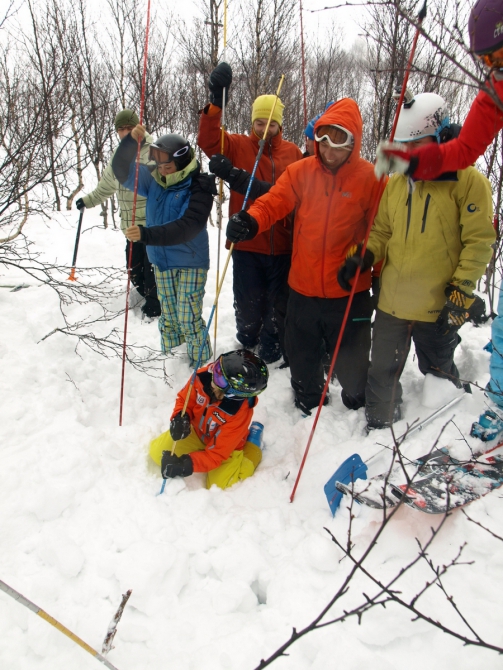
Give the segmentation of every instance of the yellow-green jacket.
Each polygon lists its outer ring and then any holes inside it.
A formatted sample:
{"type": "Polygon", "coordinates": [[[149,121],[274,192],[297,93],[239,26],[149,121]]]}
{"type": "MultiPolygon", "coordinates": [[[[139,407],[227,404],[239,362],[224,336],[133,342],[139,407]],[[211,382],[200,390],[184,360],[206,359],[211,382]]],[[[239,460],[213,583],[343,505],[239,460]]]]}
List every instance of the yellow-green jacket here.
{"type": "Polygon", "coordinates": [[[483,274],[492,254],[491,244],[496,240],[492,222],[493,208],[489,181],[473,167],[454,173],[447,173],[433,181],[417,181],[411,195],[405,175],[394,174],[386,186],[368,242],[368,248],[374,255],[374,263],[384,259],[380,283],[379,309],[400,319],[434,322],[446,301],[444,291],[448,282],[458,285],[469,294],[483,274]]]}
{"type": "MultiPolygon", "coordinates": [[[[112,169],[112,161],[115,151],[105,169],[101,178],[96,188],[90,193],[82,197],[86,207],[91,208],[102,203],[116,193],[120,209],[121,227],[123,231],[131,225],[134,193],[124,187],[116,178],[112,169]]],[[[145,225],[146,221],[146,197],[137,196],[135,223],[137,225],[145,225]]],[[[149,160],[149,148],[154,138],[146,133],[145,140],[141,148],[140,157],[140,163],[147,164],[149,160]]]]}

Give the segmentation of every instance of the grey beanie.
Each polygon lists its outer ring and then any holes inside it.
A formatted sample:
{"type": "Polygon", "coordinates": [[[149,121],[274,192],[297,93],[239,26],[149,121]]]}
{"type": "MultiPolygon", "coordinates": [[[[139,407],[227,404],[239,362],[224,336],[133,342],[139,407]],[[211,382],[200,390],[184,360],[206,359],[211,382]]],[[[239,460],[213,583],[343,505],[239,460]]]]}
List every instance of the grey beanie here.
{"type": "Polygon", "coordinates": [[[139,119],[137,113],[129,109],[124,109],[117,114],[114,121],[115,129],[123,128],[127,126],[135,127],[139,123],[139,119]]]}

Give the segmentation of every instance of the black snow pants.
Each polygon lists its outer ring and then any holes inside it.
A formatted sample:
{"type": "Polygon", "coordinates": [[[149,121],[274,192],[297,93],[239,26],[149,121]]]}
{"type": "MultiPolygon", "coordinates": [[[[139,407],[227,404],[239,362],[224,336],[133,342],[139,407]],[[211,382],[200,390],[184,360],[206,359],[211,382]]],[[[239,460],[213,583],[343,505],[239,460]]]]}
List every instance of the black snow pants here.
{"type": "Polygon", "coordinates": [[[286,291],[291,258],[290,254],[270,255],[247,251],[233,250],[233,280],[234,302],[238,340],[244,347],[252,349],[258,344],[258,354],[267,363],[271,363],[279,359],[282,354],[280,343],[284,326],[284,317],[281,309],[276,312],[275,307],[278,296],[286,291]]]}
{"type": "Polygon", "coordinates": [[[373,330],[371,361],[366,390],[366,414],[368,423],[372,428],[390,424],[399,414],[398,406],[402,403],[402,388],[400,380],[413,339],[417,356],[419,369],[424,374],[428,373],[451,380],[455,385],[459,386],[459,373],[453,359],[456,346],[461,340],[456,331],[446,335],[437,334],[435,322],[412,321],[401,319],[377,309],[373,330]]]}
{"type": "MultiPolygon", "coordinates": [[[[305,296],[290,288],[286,319],[285,344],[291,371],[291,383],[295,393],[295,401],[297,406],[305,412],[319,405],[325,380],[323,363],[327,350],[332,357],[343,320],[348,298],[322,298],[305,296]]],[[[343,389],[341,396],[345,405],[353,409],[357,409],[365,404],[365,388],[369,363],[369,355],[371,343],[371,319],[373,308],[369,291],[355,293],[334,371],[343,389]]]]}
{"type": "MultiPolygon", "coordinates": [[[[157,290],[153,268],[148,258],[145,245],[140,242],[133,243],[131,267],[131,281],[138,291],[145,299],[145,303],[141,310],[149,317],[160,316],[161,312],[160,305],[157,295],[157,290]]],[[[127,240],[126,247],[126,266],[129,260],[129,248],[131,243],[127,240]]]]}

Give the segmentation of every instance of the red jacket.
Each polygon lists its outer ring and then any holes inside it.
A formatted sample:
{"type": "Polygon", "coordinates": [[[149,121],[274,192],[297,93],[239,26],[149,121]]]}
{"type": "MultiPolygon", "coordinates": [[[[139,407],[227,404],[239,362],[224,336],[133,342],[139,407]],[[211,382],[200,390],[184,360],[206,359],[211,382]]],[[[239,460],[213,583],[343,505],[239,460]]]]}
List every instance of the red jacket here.
{"type": "MultiPolygon", "coordinates": [[[[212,400],[211,389],[212,376],[209,370],[212,364],[198,370],[186,410],[190,418],[192,426],[205,447],[204,451],[190,453],[195,472],[207,472],[217,467],[235,451],[244,447],[253,415],[253,408],[258,402],[258,398],[212,400]]],[[[182,410],[190,383],[190,379],[183,389],[179,392],[171,418],[182,410]]]]}
{"type": "MultiPolygon", "coordinates": [[[[351,99],[345,98],[336,102],[321,116],[315,127],[327,124],[339,124],[354,134],[355,145],[349,158],[334,175],[320,161],[318,143],[315,143],[315,155],[290,165],[272,188],[252,205],[249,212],[258,222],[260,232],[267,230],[275,221],[296,208],[291,271],[289,275],[289,286],[301,294],[313,297],[336,298],[349,296],[337,283],[337,273],[352,246],[362,242],[366,233],[369,211],[379,191],[378,181],[374,175],[373,165],[360,157],[362,129],[362,119],[356,102],[351,99]]],[[[357,286],[357,291],[369,290],[371,281],[370,271],[361,274],[357,286]]]]}
{"type": "MultiPolygon", "coordinates": [[[[296,145],[283,139],[281,132],[267,143],[255,173],[255,178],[274,184],[288,165],[302,158],[302,153],[296,145]]],[[[289,224],[286,219],[291,209],[276,220],[271,231],[258,235],[252,240],[235,244],[236,249],[272,255],[287,254],[291,253],[291,233],[289,224]]],[[[246,170],[251,174],[259,151],[259,138],[252,130],[249,135],[225,133],[224,146],[224,153],[231,161],[235,167],[246,170]]],[[[198,136],[198,144],[208,157],[221,152],[221,109],[209,104],[201,113],[198,136]]],[[[245,197],[231,190],[229,209],[229,216],[241,210],[245,197]]]]}
{"type": "MultiPolygon", "coordinates": [[[[445,172],[451,172],[466,168],[474,163],[486,150],[493,141],[497,134],[503,127],[503,111],[497,107],[494,101],[485,91],[481,90],[473,102],[458,137],[444,144],[439,145],[441,160],[436,173],[430,178],[438,176],[445,172]]],[[[503,80],[497,80],[492,76],[492,85],[501,102],[503,102],[503,80]]]]}

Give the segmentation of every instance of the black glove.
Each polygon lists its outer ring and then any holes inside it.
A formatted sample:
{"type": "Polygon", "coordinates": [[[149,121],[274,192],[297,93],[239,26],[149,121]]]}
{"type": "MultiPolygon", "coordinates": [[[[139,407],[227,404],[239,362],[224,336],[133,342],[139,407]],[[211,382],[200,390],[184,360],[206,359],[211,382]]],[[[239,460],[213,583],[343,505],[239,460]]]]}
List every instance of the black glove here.
{"type": "Polygon", "coordinates": [[[82,198],[78,198],[75,203],[76,207],[79,211],[86,207],[82,198]]]}
{"type": "Polygon", "coordinates": [[[344,291],[351,292],[352,286],[349,282],[356,274],[358,266],[361,268],[361,272],[364,272],[370,268],[374,262],[374,254],[367,248],[362,259],[358,252],[362,250],[360,246],[356,254],[347,257],[344,264],[341,267],[338,272],[337,279],[339,284],[344,291]]]}
{"type": "Polygon", "coordinates": [[[436,330],[438,334],[447,335],[457,331],[465,322],[469,316],[468,310],[474,302],[475,298],[467,294],[458,286],[450,284],[445,288],[445,293],[447,300],[441,312],[436,321],[436,330]]]}
{"type": "Polygon", "coordinates": [[[164,479],[178,477],[186,477],[193,474],[193,465],[192,460],[188,454],[178,456],[168,451],[163,451],[161,463],[161,474],[164,479]]]}
{"type": "Polygon", "coordinates": [[[210,93],[210,102],[214,105],[221,108],[223,107],[223,90],[226,89],[226,104],[228,99],[228,91],[232,81],[232,70],[229,64],[222,62],[213,70],[209,77],[208,86],[210,93]]]}
{"type": "Polygon", "coordinates": [[[171,419],[170,426],[170,432],[171,436],[174,441],[182,440],[189,436],[191,431],[191,427],[190,418],[186,413],[182,415],[180,412],[171,419]]]}
{"type": "Polygon", "coordinates": [[[216,154],[211,157],[209,164],[209,171],[224,180],[228,180],[231,171],[234,167],[232,163],[228,158],[221,154],[216,154]]]}
{"type": "Polygon", "coordinates": [[[231,216],[228,223],[226,231],[227,239],[234,243],[252,239],[258,234],[258,222],[247,212],[243,210],[238,213],[231,216]]]}
{"type": "Polygon", "coordinates": [[[486,314],[486,305],[484,300],[478,295],[474,295],[474,301],[468,311],[469,316],[466,320],[473,323],[475,327],[477,327],[487,322],[492,316],[486,314]]]}

